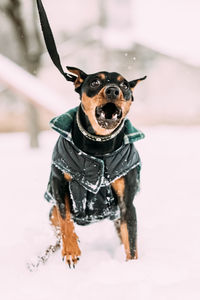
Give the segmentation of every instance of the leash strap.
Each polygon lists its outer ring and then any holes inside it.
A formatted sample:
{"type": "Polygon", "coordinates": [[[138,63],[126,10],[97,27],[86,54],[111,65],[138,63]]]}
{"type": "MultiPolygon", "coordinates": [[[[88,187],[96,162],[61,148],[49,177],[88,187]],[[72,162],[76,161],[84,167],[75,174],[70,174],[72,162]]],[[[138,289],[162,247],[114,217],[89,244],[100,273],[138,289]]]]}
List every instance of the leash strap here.
{"type": "Polygon", "coordinates": [[[34,262],[28,262],[26,265],[28,269],[30,272],[37,271],[37,270],[41,264],[45,264],[48,260],[51,254],[55,253],[61,246],[61,233],[59,228],[57,227],[52,226],[56,239],[56,243],[54,245],[50,245],[45,251],[44,255],[37,256],[37,260],[34,262]]]}
{"type": "Polygon", "coordinates": [[[67,73],[65,73],[62,67],[59,54],[58,53],[57,49],[53,35],[47,16],[43,5],[41,0],[36,0],[37,2],[37,7],[38,9],[41,26],[45,42],[48,52],[54,64],[58,69],[63,76],[64,76],[66,80],[74,82],[76,78],[77,77],[67,73]]]}

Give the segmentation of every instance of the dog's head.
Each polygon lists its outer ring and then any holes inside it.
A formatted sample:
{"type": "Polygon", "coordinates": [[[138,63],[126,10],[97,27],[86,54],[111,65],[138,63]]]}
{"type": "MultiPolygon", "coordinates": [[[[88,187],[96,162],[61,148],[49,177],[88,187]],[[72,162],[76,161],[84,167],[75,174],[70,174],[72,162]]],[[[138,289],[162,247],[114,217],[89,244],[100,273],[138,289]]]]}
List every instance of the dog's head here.
{"type": "Polygon", "coordinates": [[[133,100],[133,90],[139,81],[144,80],[146,76],[142,78],[130,81],[127,81],[124,77],[117,73],[113,72],[100,72],[88,75],[84,72],[77,68],[71,67],[66,68],[71,72],[77,76],[72,76],[75,87],[75,91],[79,93],[81,100],[83,109],[88,118],[90,123],[93,128],[94,132],[98,135],[107,135],[112,133],[118,126],[126,116],[130,108],[131,104],[133,100]]]}
{"type": "Polygon", "coordinates": [[[68,70],[76,76],[65,73],[62,67],[59,54],[58,54],[55,42],[48,20],[46,13],[41,0],[37,0],[37,3],[42,29],[47,49],[54,64],[65,78],[68,81],[74,82],[75,87],[75,91],[79,93],[81,100],[83,109],[88,118],[91,125],[94,131],[97,135],[109,135],[114,131],[126,116],[130,108],[133,98],[132,92],[134,88],[139,81],[144,80],[146,76],[142,78],[130,81],[127,81],[124,77],[117,73],[101,72],[89,75],[77,68],[71,67],[67,67],[68,70]]]}

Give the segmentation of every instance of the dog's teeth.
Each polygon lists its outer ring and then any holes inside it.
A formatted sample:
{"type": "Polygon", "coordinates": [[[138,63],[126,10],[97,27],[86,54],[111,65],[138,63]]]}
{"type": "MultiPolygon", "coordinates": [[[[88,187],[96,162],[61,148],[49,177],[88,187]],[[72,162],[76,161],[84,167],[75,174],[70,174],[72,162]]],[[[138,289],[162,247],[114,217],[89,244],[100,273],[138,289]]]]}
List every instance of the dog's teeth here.
{"type": "Polygon", "coordinates": [[[116,120],[117,118],[117,113],[115,113],[112,117],[112,119],[116,120]]]}
{"type": "Polygon", "coordinates": [[[101,118],[105,118],[105,113],[102,111],[100,115],[101,118]]]}

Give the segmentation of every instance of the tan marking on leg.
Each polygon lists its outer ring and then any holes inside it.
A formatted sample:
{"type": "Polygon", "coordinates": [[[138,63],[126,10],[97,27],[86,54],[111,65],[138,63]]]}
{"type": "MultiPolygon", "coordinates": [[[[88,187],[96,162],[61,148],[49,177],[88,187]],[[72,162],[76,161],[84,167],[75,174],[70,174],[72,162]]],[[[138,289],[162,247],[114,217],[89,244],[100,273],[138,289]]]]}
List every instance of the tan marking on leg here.
{"type": "Polygon", "coordinates": [[[55,206],[53,206],[51,213],[50,220],[53,226],[58,227],[59,227],[59,223],[58,214],[57,207],[55,206]]]}
{"type": "MultiPolygon", "coordinates": [[[[118,234],[122,243],[123,243],[125,250],[126,256],[126,260],[135,259],[139,258],[138,257],[137,248],[136,246],[136,253],[134,257],[131,256],[129,240],[129,235],[127,225],[128,224],[124,221],[123,220],[121,224],[119,220],[116,221],[120,223],[115,223],[118,234]]],[[[126,207],[124,201],[125,184],[125,180],[124,177],[121,177],[113,182],[111,185],[118,197],[119,205],[122,215],[125,215],[126,209],[126,207]]]]}
{"type": "Polygon", "coordinates": [[[62,243],[62,254],[63,258],[65,258],[69,266],[74,265],[76,264],[78,260],[81,253],[80,249],[78,245],[78,237],[75,232],[74,223],[72,219],[71,220],[70,206],[69,199],[66,195],[65,201],[66,209],[66,215],[65,219],[62,218],[59,212],[58,213],[59,226],[61,231],[62,243]]]}
{"type": "Polygon", "coordinates": [[[126,222],[122,222],[120,227],[120,231],[122,242],[123,243],[126,255],[126,259],[127,261],[131,259],[138,259],[138,255],[137,244],[136,242],[136,250],[134,258],[132,255],[131,256],[129,241],[129,235],[128,231],[127,224],[126,222]]]}
{"type": "Polygon", "coordinates": [[[67,173],[64,173],[64,177],[67,181],[71,181],[72,179],[71,175],[67,173]]]}
{"type": "Polygon", "coordinates": [[[114,221],[114,223],[118,236],[120,240],[121,245],[123,243],[122,240],[120,227],[121,223],[120,219],[118,219],[114,221]]]}
{"type": "Polygon", "coordinates": [[[126,212],[126,206],[124,200],[125,185],[125,181],[124,177],[122,177],[116,180],[112,183],[111,184],[112,187],[116,194],[117,194],[118,198],[118,203],[120,208],[121,214],[122,215],[124,216],[126,212]]]}
{"type": "MultiPolygon", "coordinates": [[[[124,216],[126,212],[126,207],[124,201],[124,200],[125,182],[124,177],[122,177],[118,179],[111,183],[111,185],[113,189],[118,197],[118,203],[120,208],[121,216],[123,215],[124,216]]],[[[118,220],[118,223],[115,224],[117,225],[116,227],[118,234],[119,237],[121,242],[123,243],[122,235],[121,230],[121,220],[118,220]]]]}
{"type": "MultiPolygon", "coordinates": [[[[121,177],[113,182],[111,185],[114,190],[119,198],[118,199],[121,213],[124,215],[126,210],[126,208],[124,202],[125,181],[124,177],[121,177]]],[[[128,232],[127,225],[125,222],[121,222],[117,225],[119,226],[118,233],[122,243],[123,243],[125,250],[126,256],[126,260],[127,260],[131,259],[130,250],[128,232]]]]}
{"type": "Polygon", "coordinates": [[[126,260],[132,259],[131,258],[130,250],[129,241],[129,236],[127,226],[128,225],[124,222],[123,222],[120,227],[121,236],[122,240],[122,242],[124,245],[124,247],[126,255],[126,260]]]}
{"type": "Polygon", "coordinates": [[[112,188],[113,188],[117,195],[118,196],[121,198],[122,197],[124,197],[125,185],[125,181],[124,177],[122,177],[118,179],[111,183],[112,188]]]}
{"type": "Polygon", "coordinates": [[[138,253],[137,240],[136,243],[136,248],[135,257],[132,259],[138,259],[138,253]]]}

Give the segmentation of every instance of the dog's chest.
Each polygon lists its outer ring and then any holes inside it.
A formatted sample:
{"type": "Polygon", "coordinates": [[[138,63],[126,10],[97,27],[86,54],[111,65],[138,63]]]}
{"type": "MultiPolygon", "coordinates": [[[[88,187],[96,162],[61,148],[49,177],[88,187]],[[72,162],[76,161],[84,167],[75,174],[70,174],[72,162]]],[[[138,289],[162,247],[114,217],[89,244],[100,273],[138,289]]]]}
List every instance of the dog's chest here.
{"type": "MultiPolygon", "coordinates": [[[[72,137],[72,126],[79,108],[75,108],[53,119],[50,124],[51,124],[52,128],[58,132],[60,136],[55,146],[52,159],[52,164],[54,168],[52,168],[48,185],[45,195],[45,199],[54,204],[58,203],[53,194],[53,178],[55,174],[53,174],[55,168],[58,169],[62,178],[62,173],[68,173],[72,179],[69,183],[69,187],[72,201],[71,211],[75,221],[82,225],[97,221],[108,217],[112,219],[118,217],[118,205],[110,185],[114,181],[119,178],[126,175],[132,168],[137,168],[139,174],[141,161],[137,151],[134,146],[134,142],[144,137],[144,134],[133,126],[129,120],[125,120],[124,142],[122,146],[114,152],[104,155],[100,158],[88,155],[77,148],[73,142],[72,137]]],[[[61,179],[60,184],[61,186],[63,184],[61,179]]],[[[58,188],[63,189],[60,185],[58,188]]]]}
{"type": "MultiPolygon", "coordinates": [[[[119,178],[127,174],[132,169],[140,165],[140,159],[138,153],[133,144],[124,145],[116,151],[103,156],[101,159],[94,157],[82,152],[73,144],[61,136],[60,137],[54,149],[52,160],[53,165],[64,173],[68,173],[72,179],[69,183],[69,187],[72,204],[71,210],[74,220],[79,224],[83,225],[103,219],[108,218],[115,219],[119,217],[119,210],[115,196],[113,194],[110,183],[119,178]]],[[[46,193],[46,199],[50,191],[51,184],[50,182],[48,193],[46,193]]]]}

